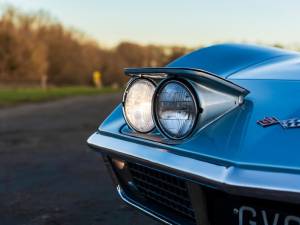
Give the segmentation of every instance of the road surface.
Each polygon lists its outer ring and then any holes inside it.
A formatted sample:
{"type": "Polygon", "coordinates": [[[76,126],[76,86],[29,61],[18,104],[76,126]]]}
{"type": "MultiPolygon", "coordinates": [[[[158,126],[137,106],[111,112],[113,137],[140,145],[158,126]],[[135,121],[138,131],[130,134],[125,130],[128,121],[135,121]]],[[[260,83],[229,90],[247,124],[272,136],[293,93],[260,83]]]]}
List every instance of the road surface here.
{"type": "Polygon", "coordinates": [[[149,225],[158,223],[122,203],[117,196],[101,159],[96,153],[89,150],[86,144],[86,139],[121,100],[119,93],[99,96],[85,97],[77,97],[44,103],[23,105],[0,110],[0,225],[7,225],[128,225],[137,224],[149,225]]]}

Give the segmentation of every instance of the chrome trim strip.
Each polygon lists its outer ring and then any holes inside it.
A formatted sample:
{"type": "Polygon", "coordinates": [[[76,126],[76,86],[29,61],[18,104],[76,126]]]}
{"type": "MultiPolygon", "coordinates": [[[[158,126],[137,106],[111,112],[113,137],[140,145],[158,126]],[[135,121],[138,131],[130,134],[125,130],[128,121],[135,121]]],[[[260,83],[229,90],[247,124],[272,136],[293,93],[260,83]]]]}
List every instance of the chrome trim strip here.
{"type": "Polygon", "coordinates": [[[123,192],[122,188],[118,185],[117,188],[117,192],[122,200],[128,204],[140,210],[144,213],[154,218],[163,223],[170,225],[179,225],[177,224],[168,222],[168,221],[159,216],[151,210],[141,206],[137,203],[135,203],[135,201],[131,199],[123,192]]]}
{"type": "Polygon", "coordinates": [[[235,166],[222,166],[175,154],[170,150],[160,147],[152,145],[146,142],[142,144],[136,143],[133,137],[131,141],[124,139],[113,137],[97,132],[88,139],[89,146],[104,153],[121,155],[127,157],[147,163],[150,163],[157,167],[173,171],[178,174],[182,174],[186,177],[194,180],[204,185],[210,186],[224,191],[228,193],[233,194],[287,202],[300,204],[300,174],[271,171],[254,170],[235,166]]]}

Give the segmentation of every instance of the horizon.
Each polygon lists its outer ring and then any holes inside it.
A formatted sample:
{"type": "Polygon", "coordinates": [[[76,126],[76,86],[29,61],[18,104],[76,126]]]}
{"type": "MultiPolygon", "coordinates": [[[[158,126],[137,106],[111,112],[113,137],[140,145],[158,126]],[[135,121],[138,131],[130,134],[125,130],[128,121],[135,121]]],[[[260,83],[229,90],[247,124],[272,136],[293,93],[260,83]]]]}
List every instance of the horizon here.
{"type": "Polygon", "coordinates": [[[144,45],[151,44],[173,46],[185,46],[192,48],[226,42],[259,43],[267,45],[281,44],[287,47],[299,47],[299,43],[300,31],[295,29],[291,25],[300,23],[300,16],[297,9],[300,3],[295,0],[288,0],[296,4],[286,4],[286,2],[280,1],[275,4],[269,0],[262,2],[249,0],[241,2],[234,0],[229,3],[224,1],[218,4],[214,1],[206,1],[200,2],[192,0],[188,0],[183,4],[173,3],[169,5],[165,2],[160,3],[156,0],[149,2],[140,2],[136,0],[127,1],[126,3],[113,0],[109,2],[103,1],[88,0],[84,2],[85,9],[79,1],[40,0],[39,1],[17,0],[0,0],[1,6],[7,5],[11,5],[23,11],[28,12],[41,10],[45,11],[64,25],[80,31],[98,42],[101,46],[114,47],[119,43],[125,41],[138,43],[144,45]],[[229,11],[234,9],[234,13],[229,11]]]}

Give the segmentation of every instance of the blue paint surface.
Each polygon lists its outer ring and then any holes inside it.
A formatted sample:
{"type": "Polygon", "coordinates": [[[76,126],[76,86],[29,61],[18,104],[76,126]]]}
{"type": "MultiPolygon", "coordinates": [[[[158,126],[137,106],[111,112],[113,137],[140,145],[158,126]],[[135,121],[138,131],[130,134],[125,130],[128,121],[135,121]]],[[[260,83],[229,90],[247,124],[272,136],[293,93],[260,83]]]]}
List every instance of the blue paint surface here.
{"type": "Polygon", "coordinates": [[[220,44],[198,50],[179,58],[171,63],[166,67],[175,67],[194,68],[204,70],[217,75],[223,78],[226,78],[233,74],[245,69],[266,61],[282,57],[300,57],[297,53],[289,51],[282,50],[277,48],[272,48],[255,45],[231,44],[220,44]]]}

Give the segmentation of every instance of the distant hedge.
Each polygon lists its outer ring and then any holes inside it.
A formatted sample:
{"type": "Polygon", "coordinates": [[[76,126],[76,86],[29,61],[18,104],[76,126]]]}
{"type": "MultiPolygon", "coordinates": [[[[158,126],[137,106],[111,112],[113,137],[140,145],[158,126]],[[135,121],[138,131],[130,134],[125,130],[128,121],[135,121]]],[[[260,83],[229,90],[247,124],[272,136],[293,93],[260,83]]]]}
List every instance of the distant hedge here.
{"type": "Polygon", "coordinates": [[[79,32],[69,28],[64,27],[61,23],[51,18],[47,13],[43,12],[25,13],[9,6],[2,14],[0,18],[0,86],[12,83],[21,85],[26,84],[37,84],[46,79],[48,84],[53,85],[86,85],[91,84],[93,71],[98,70],[103,74],[103,84],[106,85],[116,84],[123,85],[127,78],[123,75],[123,67],[158,66],[163,66],[171,60],[180,56],[190,50],[183,47],[168,47],[151,45],[143,46],[134,43],[124,42],[112,49],[102,48],[98,43],[79,32]]]}

